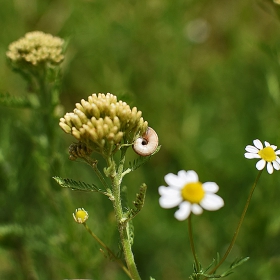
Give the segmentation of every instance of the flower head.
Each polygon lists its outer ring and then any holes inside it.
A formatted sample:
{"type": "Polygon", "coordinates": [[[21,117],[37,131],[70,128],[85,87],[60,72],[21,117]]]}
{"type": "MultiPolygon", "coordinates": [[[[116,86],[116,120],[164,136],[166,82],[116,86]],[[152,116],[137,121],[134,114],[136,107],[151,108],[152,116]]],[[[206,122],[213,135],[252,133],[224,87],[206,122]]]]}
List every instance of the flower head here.
{"type": "Polygon", "coordinates": [[[148,126],[147,122],[143,120],[141,111],[138,111],[136,107],[131,108],[126,102],[121,101],[117,101],[117,97],[109,93],[108,94],[100,93],[89,96],[87,101],[82,98],[81,103],[76,103],[76,108],[70,113],[66,113],[64,117],[60,119],[59,125],[65,132],[73,135],[78,140],[86,145],[95,152],[99,152],[104,156],[110,155],[117,145],[121,144],[122,141],[125,144],[132,144],[135,139],[146,131],[148,126]]]}
{"type": "Polygon", "coordinates": [[[87,211],[85,210],[83,209],[85,208],[77,208],[75,211],[75,213],[73,213],[73,217],[75,221],[75,222],[80,223],[85,223],[89,216],[87,211]]]}
{"type": "Polygon", "coordinates": [[[198,179],[198,174],[194,171],[188,171],[180,170],[177,175],[170,173],[164,177],[166,182],[169,186],[159,186],[159,193],[161,196],[159,200],[160,206],[164,208],[171,208],[179,206],[179,210],[175,211],[175,216],[178,220],[182,220],[187,219],[191,212],[197,215],[203,213],[203,208],[207,210],[212,211],[220,209],[224,204],[224,202],[222,198],[215,194],[219,188],[217,184],[212,182],[201,183],[198,179]]]}
{"type": "Polygon", "coordinates": [[[63,52],[63,48],[64,40],[58,37],[54,37],[53,35],[44,33],[40,31],[35,31],[26,33],[24,37],[14,42],[9,45],[8,50],[6,54],[8,58],[12,61],[14,66],[19,67],[22,65],[35,66],[40,64],[47,63],[54,65],[58,64],[62,62],[64,58],[63,52]]]}
{"type": "Polygon", "coordinates": [[[278,146],[272,145],[266,141],[264,142],[265,146],[265,148],[259,139],[253,140],[254,146],[250,145],[245,146],[246,153],[244,154],[246,158],[251,159],[256,158],[261,159],[257,162],[256,167],[259,171],[260,170],[264,169],[265,165],[267,165],[267,170],[269,174],[272,174],[274,169],[279,170],[280,168],[280,159],[278,155],[280,154],[280,150],[276,150],[278,146]]]}

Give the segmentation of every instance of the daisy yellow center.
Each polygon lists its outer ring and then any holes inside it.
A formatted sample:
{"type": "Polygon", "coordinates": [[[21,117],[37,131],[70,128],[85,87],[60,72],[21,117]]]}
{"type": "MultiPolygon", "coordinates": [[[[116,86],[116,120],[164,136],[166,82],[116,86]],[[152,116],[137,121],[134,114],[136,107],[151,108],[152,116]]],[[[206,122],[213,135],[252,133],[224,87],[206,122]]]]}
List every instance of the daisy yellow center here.
{"type": "Polygon", "coordinates": [[[276,156],[275,152],[272,147],[268,146],[269,147],[266,147],[258,152],[258,153],[261,157],[263,159],[268,162],[272,162],[272,161],[276,160],[276,156]]]}
{"type": "Polygon", "coordinates": [[[75,221],[79,223],[84,223],[88,218],[88,213],[83,209],[78,209],[75,214],[73,214],[75,221]]]}
{"type": "Polygon", "coordinates": [[[202,183],[198,182],[187,183],[182,189],[181,192],[183,199],[192,203],[199,203],[203,198],[205,193],[202,186],[202,183]]]}
{"type": "Polygon", "coordinates": [[[81,210],[77,211],[75,215],[77,219],[81,218],[79,219],[84,220],[86,218],[87,214],[85,211],[81,210]]]}

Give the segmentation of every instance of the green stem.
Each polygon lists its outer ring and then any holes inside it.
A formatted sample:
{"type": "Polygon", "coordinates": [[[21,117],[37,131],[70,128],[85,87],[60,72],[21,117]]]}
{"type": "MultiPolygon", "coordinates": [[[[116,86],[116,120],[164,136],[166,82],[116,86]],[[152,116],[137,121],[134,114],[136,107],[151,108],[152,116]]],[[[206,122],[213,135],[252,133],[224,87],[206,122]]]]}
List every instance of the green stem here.
{"type": "MultiPolygon", "coordinates": [[[[127,221],[127,217],[124,216],[121,200],[120,190],[121,186],[123,168],[124,168],[125,155],[126,149],[123,151],[122,149],[121,158],[117,173],[114,163],[108,168],[112,168],[111,173],[112,189],[112,193],[114,197],[114,200],[112,200],[115,214],[118,226],[119,233],[125,259],[126,263],[131,275],[131,279],[136,280],[142,280],[139,274],[135,263],[134,256],[132,251],[129,233],[129,226],[127,221]]],[[[106,162],[113,162],[113,158],[112,160],[106,162]]]]}
{"type": "Polygon", "coordinates": [[[106,189],[107,191],[108,187],[107,183],[102,175],[102,174],[97,167],[97,161],[96,163],[92,165],[92,167],[97,175],[99,179],[103,185],[106,189]]]}
{"type": "MultiPolygon", "coordinates": [[[[257,176],[253,185],[252,186],[248,197],[242,213],[238,224],[235,232],[232,239],[230,244],[222,259],[220,261],[210,272],[209,274],[215,273],[215,272],[222,264],[226,259],[231,251],[234,245],[236,240],[242,224],[249,205],[253,194],[257,184],[262,172],[262,170],[260,170],[257,176]]],[[[206,279],[205,277],[204,279],[206,279]]]]}
{"type": "Polygon", "coordinates": [[[190,243],[191,248],[195,263],[196,272],[199,272],[200,268],[199,267],[199,263],[197,257],[197,255],[195,250],[193,234],[192,229],[192,222],[191,224],[192,213],[191,213],[188,219],[188,228],[190,243]]]}
{"type": "Polygon", "coordinates": [[[86,223],[83,223],[86,229],[97,242],[109,253],[110,257],[112,257],[123,270],[131,279],[131,277],[130,273],[123,263],[110,249],[110,248],[105,245],[91,230],[87,225],[86,223]]]}

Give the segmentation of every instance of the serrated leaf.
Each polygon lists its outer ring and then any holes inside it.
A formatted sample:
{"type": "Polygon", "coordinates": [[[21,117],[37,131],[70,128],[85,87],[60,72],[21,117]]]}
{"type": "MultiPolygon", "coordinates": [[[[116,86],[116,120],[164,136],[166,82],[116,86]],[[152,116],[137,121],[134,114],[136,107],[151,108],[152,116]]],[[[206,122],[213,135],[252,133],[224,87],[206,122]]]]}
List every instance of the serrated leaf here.
{"type": "Polygon", "coordinates": [[[129,164],[130,171],[133,171],[137,169],[142,165],[148,161],[152,156],[159,152],[159,151],[161,147],[162,146],[158,146],[154,153],[151,154],[151,155],[144,157],[140,156],[131,163],[130,161],[129,164]]]}
{"type": "Polygon", "coordinates": [[[52,178],[62,187],[69,188],[73,190],[88,191],[99,192],[105,194],[107,193],[102,190],[95,185],[93,184],[89,184],[84,182],[78,181],[76,181],[72,179],[67,179],[69,178],[64,179],[56,176],[52,178]]]}
{"type": "Polygon", "coordinates": [[[145,198],[147,187],[147,185],[146,184],[142,184],[140,187],[139,193],[137,195],[136,193],[136,198],[134,202],[133,200],[133,203],[135,207],[134,209],[130,209],[129,216],[128,214],[128,219],[132,219],[140,212],[144,205],[145,198]]]}

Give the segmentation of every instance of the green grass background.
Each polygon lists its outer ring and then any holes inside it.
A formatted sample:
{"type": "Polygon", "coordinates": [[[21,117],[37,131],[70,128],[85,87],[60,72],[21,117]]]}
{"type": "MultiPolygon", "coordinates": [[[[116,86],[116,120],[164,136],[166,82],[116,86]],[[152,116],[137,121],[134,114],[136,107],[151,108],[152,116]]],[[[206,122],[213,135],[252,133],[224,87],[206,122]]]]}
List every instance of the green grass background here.
{"type": "MultiPolygon", "coordinates": [[[[144,208],[134,221],[135,230],[134,249],[136,261],[143,280],[152,276],[157,280],[186,280],[192,271],[192,260],[187,231],[187,223],[175,220],[173,216],[175,209],[167,210],[159,208],[157,187],[165,184],[163,177],[169,172],[176,173],[181,169],[197,171],[202,182],[215,181],[220,187],[219,194],[224,198],[225,206],[219,212],[206,212],[193,219],[196,246],[199,258],[205,268],[219,251],[223,255],[232,237],[250,188],[257,174],[254,161],[244,159],[244,147],[257,138],[280,146],[280,97],[279,84],[280,40],[279,7],[270,0],[249,1],[177,0],[123,0],[119,1],[97,0],[32,0],[8,1],[0,0],[0,91],[17,96],[26,95],[26,83],[7,66],[5,54],[8,45],[29,31],[40,30],[69,40],[63,71],[61,102],[66,112],[73,110],[75,103],[93,93],[110,92],[142,111],[145,119],[158,133],[162,150],[144,166],[128,176],[125,181],[131,202],[141,183],[147,182],[148,192],[144,208]],[[195,43],[189,33],[191,25],[201,19],[206,26],[196,32],[194,36],[205,35],[205,40],[195,43]]],[[[81,225],[73,223],[72,212],[78,207],[84,207],[90,214],[88,225],[114,251],[118,250],[117,234],[110,201],[101,195],[72,192],[49,182],[51,176],[62,176],[94,183],[96,178],[88,166],[68,160],[67,147],[75,140],[56,127],[61,143],[59,153],[62,167],[59,171],[52,165],[50,174],[44,174],[44,168],[36,168],[42,156],[25,129],[30,122],[30,111],[2,106],[0,112],[0,227],[0,279],[29,279],[21,264],[25,260],[38,279],[88,278],[105,280],[110,279],[128,279],[116,265],[103,257],[98,246],[81,225]],[[6,229],[14,234],[4,234],[6,229]]],[[[227,267],[236,257],[249,256],[250,260],[239,268],[228,279],[249,279],[278,280],[280,273],[280,173],[268,174],[263,172],[235,246],[223,268],[227,267]]],[[[129,158],[136,158],[132,151],[129,158]]]]}

